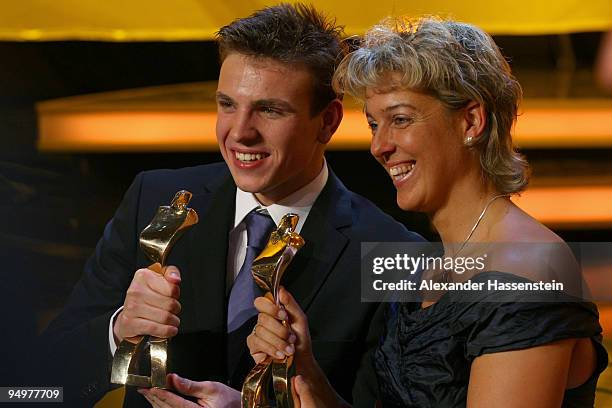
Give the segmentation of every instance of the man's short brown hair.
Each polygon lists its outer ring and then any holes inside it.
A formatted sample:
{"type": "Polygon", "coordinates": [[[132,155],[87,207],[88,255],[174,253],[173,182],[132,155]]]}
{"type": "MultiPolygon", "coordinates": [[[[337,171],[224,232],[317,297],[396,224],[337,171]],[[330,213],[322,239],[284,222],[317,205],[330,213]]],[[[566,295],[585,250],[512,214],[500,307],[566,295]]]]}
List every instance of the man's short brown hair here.
{"type": "Polygon", "coordinates": [[[230,53],[237,53],[256,58],[270,58],[284,63],[304,66],[311,72],[313,83],[312,114],[318,113],[330,102],[338,97],[332,88],[331,81],[336,66],[346,53],[341,38],[343,28],[335,25],[335,20],[329,18],[317,11],[314,7],[300,3],[292,4],[284,3],[257,11],[248,17],[236,20],[220,29],[216,36],[219,47],[221,63],[230,53]]]}

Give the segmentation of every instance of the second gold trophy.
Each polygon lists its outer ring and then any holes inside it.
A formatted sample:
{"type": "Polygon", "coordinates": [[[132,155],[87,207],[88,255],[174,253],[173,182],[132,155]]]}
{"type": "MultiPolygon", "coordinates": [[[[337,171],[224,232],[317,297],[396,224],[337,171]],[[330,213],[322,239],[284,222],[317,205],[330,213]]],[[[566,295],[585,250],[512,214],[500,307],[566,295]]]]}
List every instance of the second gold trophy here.
{"type": "MultiPolygon", "coordinates": [[[[304,244],[304,240],[295,230],[299,220],[297,215],[290,213],[283,217],[277,229],[273,231],[266,246],[258,257],[253,261],[252,272],[255,282],[264,292],[266,297],[279,305],[278,292],[283,274],[297,252],[304,244]]],[[[273,359],[268,357],[253,368],[247,376],[242,388],[242,407],[249,408],[275,406],[279,408],[288,408],[293,407],[291,384],[293,357],[286,357],[282,359],[273,359]],[[271,387],[274,395],[269,395],[271,387]],[[275,404],[270,403],[274,400],[275,404]]],[[[289,321],[283,321],[284,325],[289,326],[289,321]]]]}

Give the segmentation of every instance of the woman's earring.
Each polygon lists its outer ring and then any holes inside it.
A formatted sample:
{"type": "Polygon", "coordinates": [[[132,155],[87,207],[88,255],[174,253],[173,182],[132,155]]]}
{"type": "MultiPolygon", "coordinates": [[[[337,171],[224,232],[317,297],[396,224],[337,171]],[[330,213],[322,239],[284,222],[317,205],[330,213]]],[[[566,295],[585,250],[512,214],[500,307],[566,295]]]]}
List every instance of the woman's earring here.
{"type": "Polygon", "coordinates": [[[469,136],[465,138],[464,143],[466,146],[470,146],[472,144],[473,138],[472,136],[469,136]]]}

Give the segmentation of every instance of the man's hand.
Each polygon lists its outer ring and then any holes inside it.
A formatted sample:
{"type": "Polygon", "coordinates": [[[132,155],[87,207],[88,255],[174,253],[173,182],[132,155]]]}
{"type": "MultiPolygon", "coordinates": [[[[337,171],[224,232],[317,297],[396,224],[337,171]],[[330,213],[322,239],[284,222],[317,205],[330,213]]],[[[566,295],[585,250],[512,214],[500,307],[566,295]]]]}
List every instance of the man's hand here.
{"type": "Polygon", "coordinates": [[[151,404],[154,408],[192,408],[196,407],[219,408],[241,408],[241,396],[240,392],[232,388],[221,383],[208,381],[197,382],[186,379],[171,373],[168,377],[168,385],[181,394],[197,398],[197,404],[187,400],[169,391],[154,388],[150,389],[139,389],[138,392],[142,394],[151,404]]]}
{"type": "MultiPolygon", "coordinates": [[[[180,294],[180,271],[174,266],[166,266],[163,276],[151,269],[138,269],[127,291],[123,310],[118,314],[113,326],[113,331],[116,343],[120,343],[123,339],[140,335],[150,335],[162,338],[169,338],[177,335],[180,322],[178,315],[182,307],[178,301],[180,294]]],[[[151,268],[160,265],[155,263],[151,268]]]]}

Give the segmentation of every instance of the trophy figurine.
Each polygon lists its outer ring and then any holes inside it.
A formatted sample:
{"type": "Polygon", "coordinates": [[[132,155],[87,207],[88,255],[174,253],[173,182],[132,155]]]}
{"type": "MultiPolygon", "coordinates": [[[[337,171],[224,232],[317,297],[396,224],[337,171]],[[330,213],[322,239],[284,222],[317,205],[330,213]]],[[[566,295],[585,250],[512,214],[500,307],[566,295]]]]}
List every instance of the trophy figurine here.
{"type": "MultiPolygon", "coordinates": [[[[117,349],[112,362],[111,383],[144,387],[166,388],[167,357],[168,339],[159,338],[152,336],[136,336],[123,340],[117,349]],[[149,354],[150,362],[150,375],[139,375],[138,369],[140,362],[147,358],[146,354],[149,354]]],[[[152,221],[141,233],[139,243],[142,250],[153,263],[148,268],[163,275],[166,264],[166,260],[170,251],[183,232],[198,222],[198,217],[196,211],[187,207],[192,195],[189,191],[181,190],[175,196],[169,206],[160,206],[152,221]]]]}
{"type": "MultiPolygon", "coordinates": [[[[283,217],[278,228],[272,233],[266,246],[258,257],[253,261],[252,272],[255,282],[265,292],[265,296],[279,305],[278,292],[283,274],[297,252],[304,244],[304,240],[295,230],[299,219],[297,215],[289,213],[283,217]]],[[[275,406],[279,408],[289,408],[293,407],[291,388],[291,378],[293,374],[293,356],[280,359],[267,358],[255,366],[247,376],[242,388],[242,408],[269,407],[271,398],[268,394],[271,378],[274,394],[275,406]]],[[[284,325],[288,327],[289,321],[283,321],[284,325]]]]}

